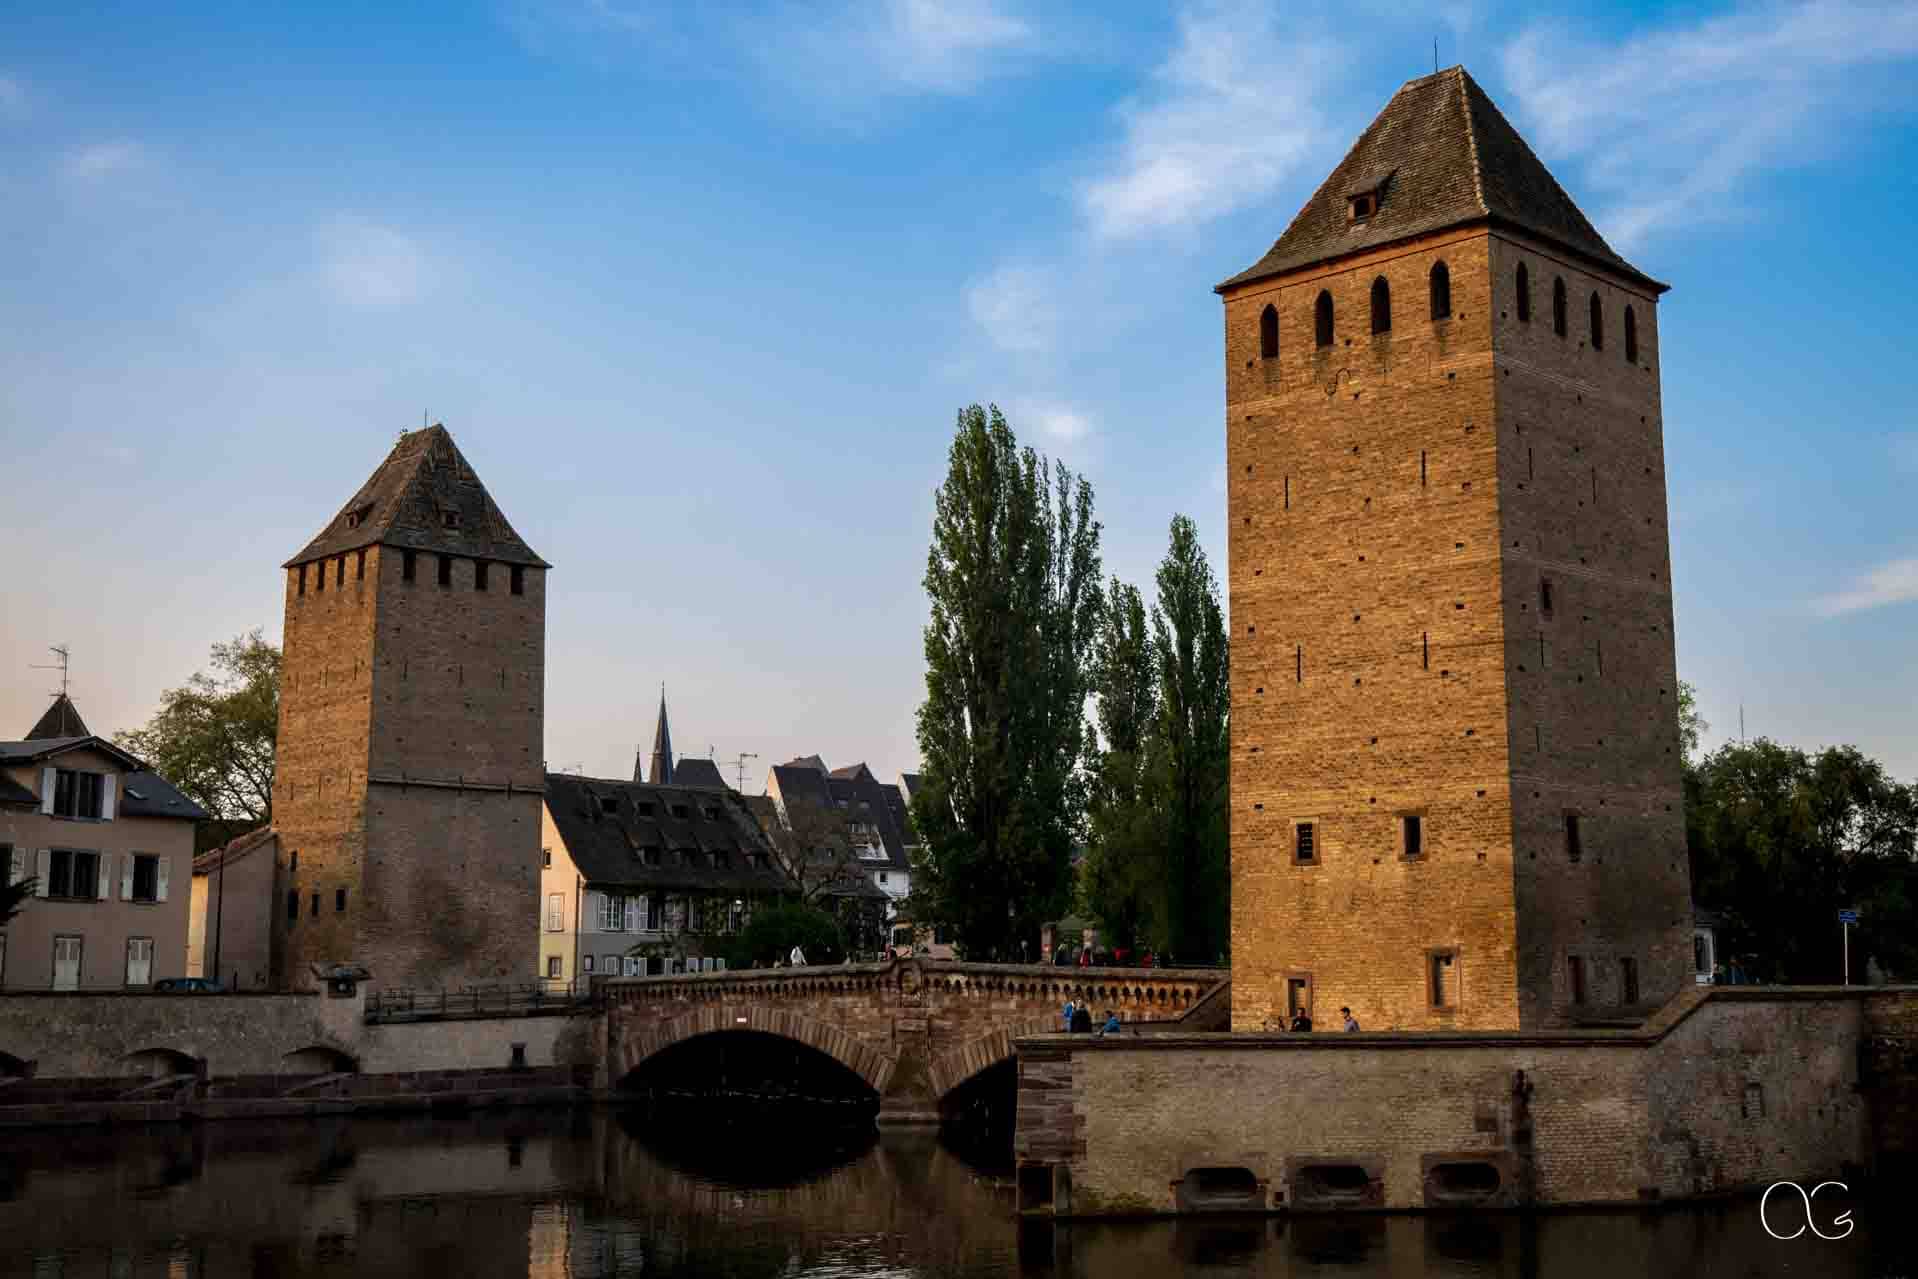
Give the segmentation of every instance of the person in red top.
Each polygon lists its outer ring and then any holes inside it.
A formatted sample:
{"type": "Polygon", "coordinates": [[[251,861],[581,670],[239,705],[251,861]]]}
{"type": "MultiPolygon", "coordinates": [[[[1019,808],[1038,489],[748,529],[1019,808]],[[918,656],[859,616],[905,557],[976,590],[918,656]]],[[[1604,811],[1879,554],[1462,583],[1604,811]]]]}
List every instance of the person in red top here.
{"type": "Polygon", "coordinates": [[[1090,947],[1081,947],[1078,964],[1082,967],[1087,967],[1091,966],[1092,951],[1090,947]]]}

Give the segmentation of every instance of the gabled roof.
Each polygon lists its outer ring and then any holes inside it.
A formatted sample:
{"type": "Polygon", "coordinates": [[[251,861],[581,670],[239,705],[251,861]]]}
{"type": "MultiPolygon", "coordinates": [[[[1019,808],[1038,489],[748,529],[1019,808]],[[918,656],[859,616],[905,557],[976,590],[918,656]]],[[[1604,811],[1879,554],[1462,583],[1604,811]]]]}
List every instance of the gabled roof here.
{"type": "Polygon", "coordinates": [[[1218,285],[1218,290],[1319,264],[1353,253],[1472,223],[1486,222],[1519,230],[1659,293],[1667,289],[1615,253],[1476,82],[1459,66],[1406,82],[1379,113],[1266,254],[1255,265],[1218,285]],[[1349,217],[1348,197],[1371,192],[1379,194],[1378,209],[1360,222],[1349,217]]]}
{"type": "Polygon", "coordinates": [[[68,737],[44,738],[0,743],[0,764],[20,764],[37,762],[76,750],[89,749],[108,755],[129,772],[139,772],[145,769],[144,763],[109,740],[89,735],[68,737]]]}
{"type": "Polygon", "coordinates": [[[748,807],[732,792],[548,773],[545,780],[545,806],[580,874],[592,885],[707,893],[778,893],[788,888],[762,830],[748,807]],[[751,868],[746,854],[765,853],[765,869],[751,868]],[[659,850],[658,865],[646,865],[647,849],[659,850]],[[714,853],[724,853],[730,864],[717,867],[711,858],[714,853]]]}
{"type": "Polygon", "coordinates": [[[90,730],[86,727],[73,703],[65,692],[61,692],[46,710],[26,736],[26,740],[40,740],[91,736],[90,730]]]}
{"type": "Polygon", "coordinates": [[[122,817],[164,817],[200,821],[209,819],[210,814],[158,775],[150,771],[144,770],[121,775],[117,811],[122,817]]]}
{"type": "Polygon", "coordinates": [[[789,762],[785,767],[799,767],[808,768],[822,774],[829,772],[820,755],[815,754],[809,756],[797,757],[789,762]]]}
{"type": "Polygon", "coordinates": [[[193,862],[193,874],[198,875],[207,874],[225,865],[231,866],[261,849],[273,850],[277,839],[277,829],[271,826],[264,826],[237,837],[222,846],[197,855],[193,862]]]}
{"type": "Polygon", "coordinates": [[[680,759],[673,769],[673,783],[679,786],[698,789],[731,790],[714,760],[697,757],[680,759]]]}
{"type": "Polygon", "coordinates": [[[514,531],[442,424],[403,434],[389,455],[332,520],[305,548],[285,563],[287,567],[371,545],[379,544],[543,568],[549,567],[514,531]]]}
{"type": "Polygon", "coordinates": [[[845,780],[857,780],[861,778],[871,779],[873,776],[864,761],[859,763],[831,770],[830,777],[845,780]]]}

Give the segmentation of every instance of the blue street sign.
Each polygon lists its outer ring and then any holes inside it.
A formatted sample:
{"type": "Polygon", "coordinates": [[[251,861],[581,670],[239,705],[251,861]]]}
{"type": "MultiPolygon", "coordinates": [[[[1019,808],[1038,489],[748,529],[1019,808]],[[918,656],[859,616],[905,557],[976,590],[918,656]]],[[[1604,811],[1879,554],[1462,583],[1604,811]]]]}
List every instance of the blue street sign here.
{"type": "Polygon", "coordinates": [[[1839,919],[1842,924],[1856,924],[1858,921],[1858,912],[1855,910],[1839,910],[1838,915],[1839,919]]]}

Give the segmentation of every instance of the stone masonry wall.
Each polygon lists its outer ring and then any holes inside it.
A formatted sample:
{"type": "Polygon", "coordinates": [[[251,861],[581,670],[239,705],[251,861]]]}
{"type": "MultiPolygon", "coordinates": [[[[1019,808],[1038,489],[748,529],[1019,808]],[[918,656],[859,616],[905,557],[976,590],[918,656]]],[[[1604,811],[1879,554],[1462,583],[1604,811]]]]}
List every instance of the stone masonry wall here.
{"type": "Polygon", "coordinates": [[[1561,1204],[1627,1202],[1730,1190],[1830,1173],[1871,1158],[1871,1109],[1858,1088],[1858,1049],[1870,1008],[1918,1008],[1918,990],[1742,989],[1690,993],[1671,1003],[1645,1031],[1575,1031],[1465,1035],[1347,1034],[1202,1036],[1098,1040],[1053,1036],[1021,1041],[1017,1157],[1029,1170],[1050,1164],[1074,1214],[1175,1211],[1179,1184],[1200,1168],[1243,1168],[1271,1188],[1270,1206],[1309,1207],[1308,1165],[1338,1164],[1364,1168],[1375,1180],[1366,1207],[1433,1207],[1426,1177],[1435,1157],[1477,1160],[1500,1168],[1503,1200],[1561,1204]]]}
{"type": "Polygon", "coordinates": [[[1654,296],[1569,266],[1530,244],[1478,228],[1441,234],[1231,290],[1225,299],[1233,697],[1234,1028],[1260,1030],[1289,1013],[1296,982],[1322,1021],[1347,1004],[1365,1025],[1383,1030],[1557,1026],[1599,1010],[1644,1012],[1679,991],[1686,973],[1689,902],[1677,790],[1676,695],[1654,296]],[[1450,275],[1450,316],[1431,317],[1431,272],[1442,262],[1450,275]],[[1377,280],[1390,286],[1391,329],[1372,333],[1372,293],[1377,280]],[[1315,306],[1322,291],[1334,303],[1333,343],[1316,345],[1315,306]],[[1261,313],[1271,305],[1279,318],[1278,356],[1260,351],[1261,313]],[[1521,259],[1530,273],[1530,320],[1517,320],[1515,272],[1521,259]],[[1596,289],[1604,310],[1604,348],[1590,346],[1588,300],[1596,289]],[[1553,282],[1567,282],[1567,336],[1553,331],[1553,282]],[[1584,1005],[1573,1007],[1568,955],[1584,963],[1584,1005]],[[1421,819],[1422,853],[1407,858],[1404,820],[1421,819]],[[1624,359],[1625,306],[1634,308],[1636,359],[1624,359]],[[1567,814],[1580,822],[1580,860],[1568,857],[1567,814]],[[1297,859],[1300,824],[1311,823],[1315,857],[1297,859]],[[1552,615],[1542,616],[1542,581],[1552,585],[1552,615]]]}
{"type": "Polygon", "coordinates": [[[1518,1017],[1501,596],[1488,239],[1482,231],[1440,236],[1235,290],[1225,300],[1232,660],[1233,1028],[1256,1031],[1288,1013],[1287,980],[1305,980],[1320,1020],[1349,1004],[1363,1024],[1381,1028],[1513,1027],[1518,1017]],[[1429,955],[1438,948],[1454,951],[1452,999],[1440,1008],[1428,996],[1429,955]],[[1442,260],[1451,272],[1452,318],[1430,320],[1429,273],[1442,260]],[[1370,289],[1381,275],[1391,285],[1391,333],[1370,334],[1370,289]],[[1268,303],[1279,311],[1279,357],[1259,357],[1259,316],[1268,303]],[[1314,308],[1321,289],[1334,300],[1334,344],[1315,347],[1314,308]],[[1423,855],[1403,857],[1401,818],[1423,818],[1423,855]],[[1313,823],[1314,861],[1295,860],[1298,823],[1313,823]]]}
{"type": "Polygon", "coordinates": [[[1655,296],[1592,272],[1537,244],[1497,235],[1492,238],[1503,570],[1503,600],[1519,939],[1520,1025],[1553,1025],[1593,1009],[1656,1008],[1690,981],[1690,894],[1684,836],[1655,296]],[[1567,333],[1555,333],[1552,292],[1559,279],[1567,286],[1567,333]],[[1568,960],[1583,960],[1585,1007],[1573,1006],[1568,960]],[[1518,319],[1517,270],[1526,266],[1531,294],[1530,320],[1518,319]],[[1593,347],[1588,303],[1595,292],[1601,302],[1603,345],[1593,347]],[[1627,360],[1623,315],[1629,305],[1636,323],[1636,360],[1627,360]],[[1566,828],[1568,813],[1579,821],[1578,859],[1573,861],[1566,828]],[[1637,999],[1629,1000],[1623,962],[1636,965],[1637,999]]]}

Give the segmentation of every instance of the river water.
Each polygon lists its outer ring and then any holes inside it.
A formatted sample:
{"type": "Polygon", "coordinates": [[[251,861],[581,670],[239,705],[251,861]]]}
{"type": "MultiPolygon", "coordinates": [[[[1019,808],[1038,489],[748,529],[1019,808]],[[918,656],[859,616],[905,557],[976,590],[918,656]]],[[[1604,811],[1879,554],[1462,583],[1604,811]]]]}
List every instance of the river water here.
{"type": "MultiPolygon", "coordinates": [[[[935,1276],[957,1279],[1177,1279],[1188,1276],[1511,1277],[1555,1279],[1747,1279],[1752,1276],[1918,1279],[1918,1228],[1900,1204],[1821,1193],[1816,1219],[1827,1234],[1847,1207],[1855,1229],[1843,1240],[1770,1238],[1751,1201],[1701,1209],[1481,1217],[1395,1216],[1322,1220],[1240,1219],[1057,1226],[1015,1221],[1006,1170],[965,1158],[928,1133],[820,1131],[771,1122],[682,1119],[669,1131],[634,1111],[509,1111],[453,1118],[374,1117],[0,1133],[0,1277],[405,1276],[595,1279],[600,1276],[878,1279],[935,1276]]],[[[1766,1221],[1782,1235],[1804,1224],[1803,1207],[1776,1197],[1766,1221]]]]}

